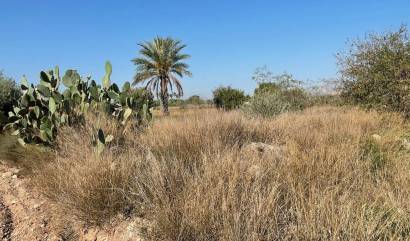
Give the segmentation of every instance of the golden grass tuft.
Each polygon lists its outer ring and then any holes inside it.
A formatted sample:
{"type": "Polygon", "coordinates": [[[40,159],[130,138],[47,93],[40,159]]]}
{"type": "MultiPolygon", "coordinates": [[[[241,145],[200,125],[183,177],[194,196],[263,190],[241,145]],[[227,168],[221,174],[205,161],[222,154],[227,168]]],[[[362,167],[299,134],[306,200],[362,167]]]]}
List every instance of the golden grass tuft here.
{"type": "Polygon", "coordinates": [[[133,160],[132,147],[125,152],[121,150],[131,145],[130,131],[124,132],[125,128],[107,116],[91,113],[86,116],[85,124],[77,128],[67,127],[62,128],[59,132],[57,143],[56,158],[45,165],[37,171],[33,181],[38,189],[70,215],[87,223],[99,225],[110,221],[116,214],[130,211],[131,205],[125,194],[129,188],[134,177],[133,160]],[[92,144],[92,136],[97,134],[99,128],[104,130],[105,135],[111,134],[115,138],[105,149],[100,156],[92,144]]]}

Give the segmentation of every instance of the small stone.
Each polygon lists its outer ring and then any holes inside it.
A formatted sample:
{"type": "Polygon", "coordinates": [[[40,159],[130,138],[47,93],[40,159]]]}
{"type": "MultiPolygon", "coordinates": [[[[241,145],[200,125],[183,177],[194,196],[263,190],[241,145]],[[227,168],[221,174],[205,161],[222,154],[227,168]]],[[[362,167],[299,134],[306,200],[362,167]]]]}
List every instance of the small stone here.
{"type": "Polygon", "coordinates": [[[248,173],[250,177],[255,178],[259,177],[260,176],[262,171],[261,170],[260,166],[258,165],[253,165],[248,169],[248,173]]]}
{"type": "Polygon", "coordinates": [[[15,179],[17,178],[17,175],[13,175],[12,178],[15,179]]]}
{"type": "Polygon", "coordinates": [[[6,172],[2,174],[2,178],[8,178],[12,176],[13,175],[12,172],[8,171],[9,172],[6,172]]]}
{"type": "Polygon", "coordinates": [[[377,134],[373,134],[372,137],[375,141],[379,141],[383,138],[381,136],[377,134]]]}
{"type": "Polygon", "coordinates": [[[149,150],[148,150],[146,155],[146,159],[149,161],[156,161],[156,158],[154,154],[149,150]]]}
{"type": "Polygon", "coordinates": [[[410,150],[410,141],[406,139],[403,139],[402,141],[402,145],[406,150],[410,150]]]}
{"type": "Polygon", "coordinates": [[[116,169],[116,165],[117,166],[115,162],[112,162],[110,166],[110,170],[113,171],[117,170],[116,169]]]}
{"type": "Polygon", "coordinates": [[[251,143],[244,148],[246,149],[259,152],[266,152],[271,151],[273,150],[273,146],[271,145],[259,142],[253,142],[255,143],[251,143]]]}
{"type": "Polygon", "coordinates": [[[276,158],[281,159],[283,156],[285,151],[283,146],[275,145],[270,145],[265,143],[259,142],[254,142],[245,146],[243,149],[245,152],[253,154],[257,153],[258,154],[268,154],[273,156],[276,158]]]}

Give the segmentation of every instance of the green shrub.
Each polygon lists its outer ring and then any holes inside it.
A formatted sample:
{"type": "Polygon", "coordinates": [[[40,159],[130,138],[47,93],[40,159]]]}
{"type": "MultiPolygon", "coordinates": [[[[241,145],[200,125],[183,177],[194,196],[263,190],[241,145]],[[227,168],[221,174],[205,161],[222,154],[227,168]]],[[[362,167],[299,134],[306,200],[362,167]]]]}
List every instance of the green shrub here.
{"type": "Polygon", "coordinates": [[[339,53],[337,56],[341,74],[342,85],[342,97],[346,100],[354,104],[359,104],[371,108],[379,108],[389,110],[403,112],[408,118],[410,115],[410,97],[409,93],[410,69],[410,42],[407,28],[403,26],[397,31],[392,31],[382,34],[368,34],[364,40],[357,40],[352,42],[351,46],[346,53],[339,53]]]}
{"type": "Polygon", "coordinates": [[[190,97],[185,101],[185,103],[193,105],[201,105],[206,103],[205,100],[201,99],[200,96],[196,95],[194,95],[190,97]]]}
{"type": "Polygon", "coordinates": [[[9,112],[13,110],[13,105],[15,105],[17,101],[21,94],[19,89],[16,85],[14,80],[10,78],[5,76],[1,70],[0,73],[0,133],[2,129],[2,126],[6,123],[7,119],[8,113],[9,112]]]}
{"type": "Polygon", "coordinates": [[[259,115],[265,117],[272,117],[285,112],[302,110],[309,104],[309,100],[306,94],[301,90],[293,90],[289,91],[278,91],[274,93],[270,92],[264,92],[253,96],[248,104],[244,105],[243,109],[246,113],[250,114],[259,115]]]}
{"type": "Polygon", "coordinates": [[[171,98],[169,101],[168,105],[174,107],[181,106],[185,105],[185,101],[183,99],[177,98],[171,98]]]}
{"type": "Polygon", "coordinates": [[[381,149],[380,145],[374,140],[372,139],[366,139],[362,146],[362,151],[363,151],[362,155],[362,159],[365,161],[369,161],[370,162],[369,169],[370,167],[370,172],[374,174],[378,171],[382,170],[385,166],[387,162],[388,161],[386,156],[381,149]]]}
{"type": "Polygon", "coordinates": [[[254,91],[254,95],[259,95],[265,93],[275,93],[281,91],[282,88],[277,83],[269,82],[259,82],[257,86],[254,91]]]}
{"type": "Polygon", "coordinates": [[[255,72],[253,79],[257,81],[258,85],[254,92],[254,96],[250,100],[248,104],[244,106],[245,112],[266,117],[272,117],[284,112],[291,111],[301,110],[309,105],[309,98],[305,90],[300,87],[300,81],[293,78],[293,76],[285,73],[281,75],[275,76],[264,68],[258,68],[255,72]]]}
{"type": "Polygon", "coordinates": [[[281,113],[289,111],[291,105],[287,102],[282,99],[280,95],[278,95],[267,93],[256,95],[252,98],[250,102],[244,105],[242,109],[249,114],[259,115],[265,117],[270,117],[275,116],[281,113]]]}
{"type": "Polygon", "coordinates": [[[227,87],[220,87],[214,90],[213,93],[213,101],[215,105],[217,108],[221,108],[225,110],[231,110],[237,108],[238,108],[245,102],[246,98],[245,94],[242,90],[234,89],[229,86],[227,87]]]}

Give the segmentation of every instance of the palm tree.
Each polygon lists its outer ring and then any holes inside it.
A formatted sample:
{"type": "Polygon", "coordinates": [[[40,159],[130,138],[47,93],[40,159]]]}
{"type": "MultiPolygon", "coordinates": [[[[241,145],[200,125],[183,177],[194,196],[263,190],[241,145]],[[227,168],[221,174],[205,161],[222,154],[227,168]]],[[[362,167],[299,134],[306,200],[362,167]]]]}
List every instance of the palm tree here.
{"type": "Polygon", "coordinates": [[[177,77],[181,78],[185,75],[191,77],[191,73],[188,69],[188,65],[181,61],[190,57],[189,55],[180,53],[186,46],[179,41],[171,38],[165,38],[157,37],[151,42],[146,42],[139,44],[141,48],[139,52],[141,56],[132,60],[133,63],[137,66],[133,84],[136,84],[147,81],[146,88],[155,93],[162,102],[164,114],[169,114],[168,107],[168,102],[170,95],[181,96],[183,95],[183,90],[181,82],[177,77]],[[177,92],[173,92],[174,88],[177,92]]]}

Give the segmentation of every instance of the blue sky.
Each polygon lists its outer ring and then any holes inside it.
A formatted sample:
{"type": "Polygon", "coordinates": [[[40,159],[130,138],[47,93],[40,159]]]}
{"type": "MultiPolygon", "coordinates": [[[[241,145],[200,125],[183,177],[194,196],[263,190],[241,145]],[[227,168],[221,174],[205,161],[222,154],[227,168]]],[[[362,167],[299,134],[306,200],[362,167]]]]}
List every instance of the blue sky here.
{"type": "Polygon", "coordinates": [[[6,74],[18,80],[25,74],[31,82],[37,82],[40,69],[49,69],[58,64],[61,70],[71,68],[78,69],[82,75],[91,75],[98,81],[102,79],[105,59],[113,63],[113,80],[118,83],[133,79],[135,66],[129,61],[136,56],[138,50],[137,43],[151,39],[156,36],[170,36],[181,40],[188,45],[185,51],[193,57],[188,62],[194,77],[182,79],[185,89],[185,97],[195,94],[210,98],[213,89],[221,85],[230,85],[251,93],[256,85],[251,78],[253,71],[259,66],[266,65],[273,72],[279,74],[286,71],[303,80],[315,80],[336,77],[337,71],[334,54],[345,48],[346,40],[350,38],[363,37],[366,32],[396,29],[403,23],[410,24],[410,0],[369,0],[343,1],[329,0],[295,1],[251,0],[169,1],[162,0],[150,1],[99,1],[95,0],[69,1],[0,0],[1,13],[0,28],[0,67],[6,74]]]}

